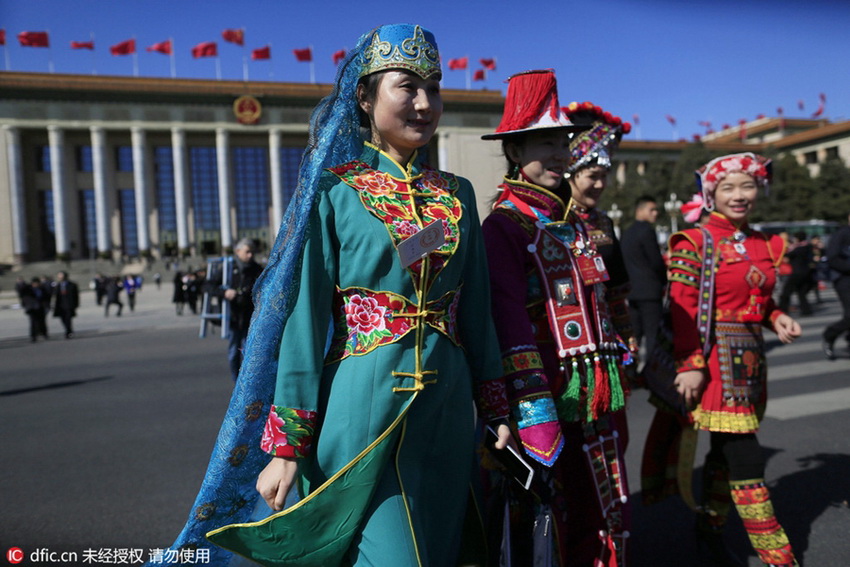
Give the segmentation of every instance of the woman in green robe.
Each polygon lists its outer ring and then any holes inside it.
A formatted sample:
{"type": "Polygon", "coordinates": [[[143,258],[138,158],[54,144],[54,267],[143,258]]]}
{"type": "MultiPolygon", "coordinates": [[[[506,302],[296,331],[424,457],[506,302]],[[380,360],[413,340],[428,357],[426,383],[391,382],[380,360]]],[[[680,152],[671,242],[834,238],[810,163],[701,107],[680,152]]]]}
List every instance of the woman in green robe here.
{"type": "MultiPolygon", "coordinates": [[[[474,397],[483,420],[499,420],[507,415],[499,351],[491,319],[487,266],[472,187],[467,180],[429,167],[421,149],[431,140],[442,112],[439,57],[432,33],[415,25],[390,25],[372,31],[343,65],[359,65],[358,81],[349,96],[370,136],[346,163],[326,164],[317,179],[303,234],[300,268],[293,270],[296,293],[276,349],[276,383],[261,442],[262,449],[273,457],[259,476],[256,488],[275,513],[260,522],[231,524],[208,534],[211,541],[267,565],[335,565],[449,566],[456,564],[469,492],[474,452],[474,397]],[[289,490],[297,484],[303,498],[289,509],[282,509],[289,490]]],[[[326,132],[315,131],[315,114],[310,137],[321,147],[326,132]]],[[[509,440],[508,426],[498,425],[500,448],[509,440]]],[[[257,301],[272,301],[278,297],[261,288],[257,301]]],[[[262,304],[251,328],[264,325],[262,304]]],[[[260,288],[274,286],[266,273],[260,288]]],[[[249,361],[242,369],[243,375],[253,368],[249,361]]]]}

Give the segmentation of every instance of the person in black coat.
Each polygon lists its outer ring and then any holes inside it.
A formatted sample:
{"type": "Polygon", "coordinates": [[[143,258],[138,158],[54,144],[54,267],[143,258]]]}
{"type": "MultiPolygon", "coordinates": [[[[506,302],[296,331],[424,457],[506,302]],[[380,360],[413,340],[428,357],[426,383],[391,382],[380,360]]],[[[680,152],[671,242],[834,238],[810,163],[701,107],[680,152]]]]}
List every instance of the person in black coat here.
{"type": "Polygon", "coordinates": [[[109,315],[109,309],[110,305],[117,305],[117,311],[116,316],[122,316],[123,304],[120,299],[120,294],[123,288],[123,285],[120,276],[107,277],[105,283],[105,296],[106,300],[104,313],[107,318],[109,315]]]}
{"type": "Polygon", "coordinates": [[[850,331],[850,225],[843,227],[830,237],[826,251],[827,261],[831,270],[834,288],[842,304],[843,318],[825,328],[823,335],[823,350],[829,360],[835,359],[834,342],[839,336],[850,331]]]}
{"type": "Polygon", "coordinates": [[[30,284],[23,286],[20,291],[22,306],[30,320],[30,333],[31,341],[36,343],[38,335],[48,339],[48,332],[46,322],[46,317],[50,307],[50,296],[49,291],[42,286],[39,278],[33,278],[30,284]]]}
{"type": "Polygon", "coordinates": [[[805,233],[797,233],[793,244],[785,254],[791,267],[791,272],[784,284],[781,292],[778,306],[782,312],[789,312],[791,296],[797,294],[801,315],[807,316],[812,314],[812,309],[806,295],[810,289],[815,264],[813,246],[808,240],[805,233]]]}
{"type": "Polygon", "coordinates": [[[635,221],[623,234],[621,241],[622,253],[631,286],[631,290],[628,296],[630,314],[634,335],[638,343],[646,336],[645,353],[651,353],[654,346],[662,312],[662,301],[667,282],[666,266],[659,247],[656,231],[653,227],[658,215],[658,205],[653,197],[646,195],[638,198],[635,207],[635,221]]]}
{"type": "Polygon", "coordinates": [[[57,275],[54,285],[53,296],[53,316],[61,319],[65,330],[65,335],[67,339],[73,337],[73,319],[76,315],[76,310],[79,306],[79,293],[77,284],[69,280],[67,272],[61,270],[57,275]]]}
{"type": "Polygon", "coordinates": [[[249,239],[241,239],[234,248],[234,257],[230,283],[228,287],[223,289],[223,297],[230,303],[230,339],[228,351],[228,355],[233,381],[237,379],[242,360],[242,353],[249,326],[254,308],[252,294],[254,285],[263,268],[253,258],[255,247],[254,243],[249,239]]]}

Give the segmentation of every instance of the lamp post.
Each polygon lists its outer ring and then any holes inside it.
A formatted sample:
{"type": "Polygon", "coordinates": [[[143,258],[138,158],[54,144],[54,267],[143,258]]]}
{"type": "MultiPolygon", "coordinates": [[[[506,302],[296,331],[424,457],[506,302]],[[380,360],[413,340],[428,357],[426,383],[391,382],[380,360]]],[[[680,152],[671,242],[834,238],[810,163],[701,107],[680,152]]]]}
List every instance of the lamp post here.
{"type": "Polygon", "coordinates": [[[681,200],[677,199],[677,195],[675,193],[671,193],[669,199],[664,204],[665,210],[670,218],[671,220],[671,225],[672,233],[678,232],[678,216],[680,213],[680,209],[683,204],[681,200]]]}
{"type": "Polygon", "coordinates": [[[614,225],[614,232],[619,239],[620,235],[619,223],[623,215],[623,211],[619,209],[618,205],[614,202],[611,207],[607,213],[609,217],[613,221],[614,225]]]}

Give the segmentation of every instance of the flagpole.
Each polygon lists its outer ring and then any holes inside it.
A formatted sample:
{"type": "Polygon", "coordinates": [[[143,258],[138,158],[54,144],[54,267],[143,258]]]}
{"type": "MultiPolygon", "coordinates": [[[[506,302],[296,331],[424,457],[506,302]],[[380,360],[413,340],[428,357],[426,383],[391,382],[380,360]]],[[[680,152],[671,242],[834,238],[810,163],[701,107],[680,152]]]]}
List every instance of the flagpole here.
{"type": "Polygon", "coordinates": [[[314,67],[313,46],[311,45],[309,46],[310,50],[310,80],[311,84],[315,84],[315,72],[314,67]]]}
{"type": "Polygon", "coordinates": [[[217,80],[221,80],[221,72],[220,59],[218,55],[217,54],[215,58],[216,66],[216,74],[217,80]]]}
{"type": "Polygon", "coordinates": [[[241,45],[243,53],[243,80],[248,83],[249,77],[248,62],[247,49],[245,43],[245,37],[246,27],[241,28],[242,34],[242,45],[241,45]]]}
{"type": "Polygon", "coordinates": [[[138,55],[138,51],[136,48],[136,38],[137,37],[133,36],[133,67],[134,77],[139,77],[138,55]]]}
{"type": "Polygon", "coordinates": [[[92,75],[97,75],[96,68],[96,59],[94,45],[95,38],[93,32],[90,32],[90,39],[92,43],[93,47],[91,51],[92,63],[92,75]]]}
{"type": "Polygon", "coordinates": [[[270,43],[266,45],[268,45],[270,56],[268,60],[269,66],[269,79],[272,80],[274,76],[273,65],[271,56],[271,52],[272,44],[270,43]]]}
{"type": "Polygon", "coordinates": [[[3,48],[4,52],[5,70],[10,72],[11,68],[8,45],[4,44],[3,48]]]}
{"type": "Polygon", "coordinates": [[[469,61],[469,57],[470,56],[466,55],[467,64],[465,69],[466,73],[466,88],[467,90],[471,90],[471,79],[469,61]]]}
{"type": "MultiPolygon", "coordinates": [[[[53,64],[52,48],[50,45],[49,39],[48,39],[48,43],[49,63],[49,71],[51,74],[55,73],[54,62],[53,64]]],[[[47,31],[48,38],[51,34],[49,28],[47,31]]]]}
{"type": "Polygon", "coordinates": [[[171,48],[169,53],[171,74],[172,79],[176,79],[176,68],[174,52],[175,53],[173,37],[169,37],[169,44],[171,48]]]}

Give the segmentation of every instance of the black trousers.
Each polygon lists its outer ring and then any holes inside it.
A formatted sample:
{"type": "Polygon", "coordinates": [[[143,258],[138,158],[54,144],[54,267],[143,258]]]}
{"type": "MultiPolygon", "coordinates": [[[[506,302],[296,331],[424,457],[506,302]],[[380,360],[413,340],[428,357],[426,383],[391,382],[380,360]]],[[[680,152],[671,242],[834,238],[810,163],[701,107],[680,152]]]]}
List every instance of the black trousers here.
{"type": "Polygon", "coordinates": [[[644,337],[646,337],[646,349],[647,357],[652,353],[656,340],[662,312],[662,302],[660,298],[659,300],[629,300],[629,308],[630,318],[634,335],[639,344],[644,337]]]}
{"type": "Polygon", "coordinates": [[[765,472],[765,459],[760,445],[755,435],[751,433],[745,434],[740,434],[716,432],[711,432],[710,437],[711,449],[706,459],[721,462],[725,461],[729,469],[729,480],[740,480],[763,479],[765,472]]]}
{"type": "Polygon", "coordinates": [[[779,309],[787,313],[789,307],[792,294],[796,294],[798,298],[801,314],[808,315],[812,313],[811,307],[807,298],[807,294],[811,288],[811,274],[807,273],[792,273],[787,279],[782,289],[779,301],[779,309]]]}
{"type": "Polygon", "coordinates": [[[838,279],[834,284],[834,288],[841,302],[843,311],[843,318],[825,328],[823,336],[826,341],[832,343],[842,334],[850,331],[850,275],[845,275],[838,279]]]}
{"type": "Polygon", "coordinates": [[[47,337],[48,333],[46,323],[46,311],[40,311],[28,312],[27,314],[30,320],[30,335],[33,340],[40,335],[47,337]]]}

